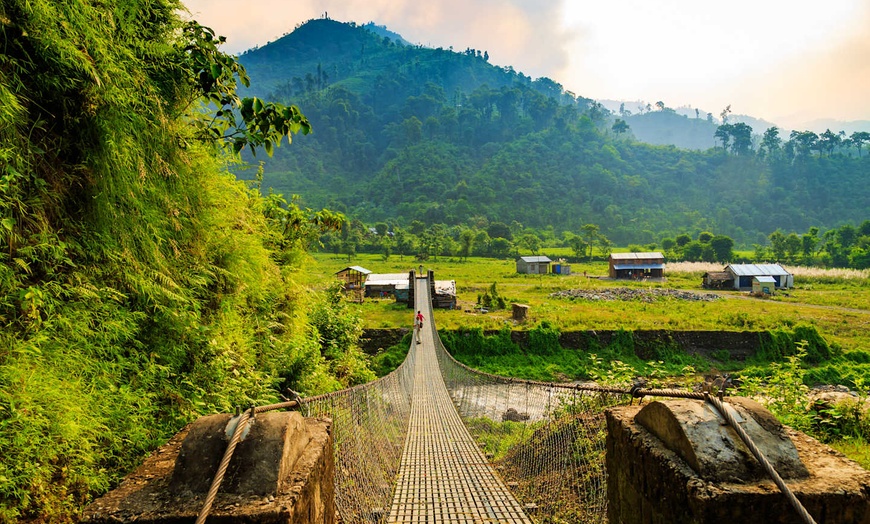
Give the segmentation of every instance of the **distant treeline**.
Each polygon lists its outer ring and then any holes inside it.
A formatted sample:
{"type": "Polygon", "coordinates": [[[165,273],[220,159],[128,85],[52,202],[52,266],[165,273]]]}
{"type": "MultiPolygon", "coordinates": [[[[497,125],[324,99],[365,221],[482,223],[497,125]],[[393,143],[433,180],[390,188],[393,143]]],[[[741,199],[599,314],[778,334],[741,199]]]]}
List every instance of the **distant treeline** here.
{"type": "MultiPolygon", "coordinates": [[[[515,257],[521,253],[546,254],[547,248],[570,248],[575,261],[607,258],[615,244],[594,224],[586,224],[578,230],[556,232],[552,228],[538,229],[523,226],[516,222],[510,225],[499,222],[452,226],[441,224],[427,225],[420,221],[413,221],[407,229],[394,222],[379,222],[369,227],[356,219],[345,223],[342,229],[322,236],[321,243],[326,251],[345,254],[350,260],[358,253],[380,253],[386,258],[393,256],[411,256],[421,260],[442,257],[455,257],[462,260],[470,256],[481,256],[502,258],[515,257]]],[[[858,226],[846,225],[822,232],[819,227],[812,227],[802,234],[777,230],[770,234],[766,243],[751,245],[753,254],[740,260],[760,262],[774,261],[815,266],[870,269],[870,220],[866,220],[858,226]]],[[[645,244],[628,244],[631,252],[662,251],[669,261],[731,262],[736,260],[734,239],[726,235],[703,231],[694,236],[684,233],[645,244]]]]}

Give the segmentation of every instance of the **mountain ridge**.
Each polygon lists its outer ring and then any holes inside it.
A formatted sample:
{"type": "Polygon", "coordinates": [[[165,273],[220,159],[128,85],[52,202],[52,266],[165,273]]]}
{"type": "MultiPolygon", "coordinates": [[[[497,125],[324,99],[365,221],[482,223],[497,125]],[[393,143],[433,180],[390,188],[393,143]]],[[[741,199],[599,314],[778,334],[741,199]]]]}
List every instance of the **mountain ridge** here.
{"type": "MultiPolygon", "coordinates": [[[[616,242],[650,242],[686,231],[716,230],[747,244],[762,241],[775,229],[797,230],[815,225],[827,228],[861,220],[870,200],[860,178],[870,170],[861,148],[822,149],[781,135],[758,155],[750,142],[700,144],[695,151],[639,143],[630,138],[634,123],[626,129],[615,126],[616,117],[601,104],[572,94],[548,78],[532,79],[512,68],[490,65],[484,52],[399,45],[358,25],[315,19],[278,41],[241,56],[258,94],[298,104],[315,127],[312,135],[295,140],[292,154],[280,148],[266,163],[264,185],[286,194],[300,194],[307,205],[328,206],[362,220],[454,225],[474,223],[517,222],[529,227],[576,231],[585,223],[596,223],[616,242]]],[[[664,109],[638,115],[640,121],[666,118],[716,131],[717,124],[664,109]]]]}

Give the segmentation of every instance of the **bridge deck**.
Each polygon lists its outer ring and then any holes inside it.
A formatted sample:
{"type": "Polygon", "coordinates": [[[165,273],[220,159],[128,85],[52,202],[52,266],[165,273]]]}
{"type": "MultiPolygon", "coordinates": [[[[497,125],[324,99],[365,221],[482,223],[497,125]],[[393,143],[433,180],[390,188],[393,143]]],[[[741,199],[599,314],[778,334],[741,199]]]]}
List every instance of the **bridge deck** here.
{"type": "Polygon", "coordinates": [[[501,523],[532,524],[530,520],[484,456],[463,424],[451,400],[441,375],[435,352],[434,331],[431,327],[431,312],[427,279],[418,279],[415,292],[418,308],[427,316],[420,343],[411,349],[417,353],[409,430],[399,470],[397,485],[387,523],[501,523]]]}

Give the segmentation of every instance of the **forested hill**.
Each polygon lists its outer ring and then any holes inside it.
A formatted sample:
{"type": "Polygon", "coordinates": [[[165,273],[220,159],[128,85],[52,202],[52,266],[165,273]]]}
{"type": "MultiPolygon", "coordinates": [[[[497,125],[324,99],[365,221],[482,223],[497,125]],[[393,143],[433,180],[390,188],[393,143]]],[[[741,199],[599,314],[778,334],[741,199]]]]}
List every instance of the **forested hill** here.
{"type": "Polygon", "coordinates": [[[293,148],[281,148],[265,163],[265,185],[287,195],[298,194],[312,207],[328,206],[366,222],[385,221],[405,226],[413,220],[450,225],[520,222],[523,226],[576,232],[585,223],[595,223],[615,243],[648,243],[683,232],[714,230],[744,243],[763,242],[774,229],[802,231],[811,226],[830,227],[864,220],[870,203],[870,160],[860,141],[856,147],[830,146],[815,134],[768,135],[756,151],[744,124],[723,128],[715,148],[699,152],[639,143],[632,138],[631,129],[598,104],[570,92],[549,79],[533,79],[513,69],[491,65],[485,50],[451,50],[409,46],[356,25],[321,19],[308,22],[280,40],[244,54],[239,60],[247,67],[257,94],[299,105],[314,126],[313,134],[295,139],[293,148]]]}

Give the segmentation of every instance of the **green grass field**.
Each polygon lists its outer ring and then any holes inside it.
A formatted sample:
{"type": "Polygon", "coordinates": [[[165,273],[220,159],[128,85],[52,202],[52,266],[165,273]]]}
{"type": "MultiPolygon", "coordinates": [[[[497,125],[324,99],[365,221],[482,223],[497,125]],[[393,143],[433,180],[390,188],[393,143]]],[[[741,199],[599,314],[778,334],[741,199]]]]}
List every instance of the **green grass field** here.
{"type": "MultiPolygon", "coordinates": [[[[556,291],[575,289],[599,291],[614,287],[679,289],[705,294],[700,284],[703,272],[714,269],[693,264],[667,264],[665,282],[636,282],[607,280],[607,262],[572,264],[573,276],[515,274],[515,261],[476,258],[461,262],[450,257],[425,262],[423,270],[433,270],[436,280],[456,280],[459,309],[435,311],[435,319],[440,329],[452,330],[463,327],[531,329],[546,320],[561,332],[576,330],[631,330],[650,329],[733,331],[787,330],[809,324],[843,356],[805,368],[799,355],[784,362],[759,362],[717,365],[721,371],[736,371],[745,381],[740,393],[770,399],[766,404],[779,419],[833,446],[866,468],[870,468],[870,412],[841,404],[820,410],[812,409],[806,383],[843,383],[859,391],[859,403],[870,398],[870,281],[868,272],[795,270],[795,288],[767,299],[751,298],[746,292],[714,291],[721,299],[710,302],[662,298],[651,302],[571,300],[549,296],[556,291]],[[495,282],[509,309],[480,314],[475,307],[479,296],[495,282]],[[510,302],[524,303],[531,307],[529,321],[518,327],[511,319],[510,302]]],[[[663,383],[697,383],[697,374],[709,370],[712,364],[681,354],[666,362],[644,362],[608,348],[595,355],[559,348],[546,356],[521,352],[496,357],[470,353],[459,357],[472,366],[499,374],[543,380],[570,380],[583,377],[603,381],[623,382],[639,375],[663,383]]],[[[388,261],[377,255],[358,255],[349,262],[346,256],[315,254],[304,279],[308,286],[324,288],[338,270],[356,264],[378,273],[404,273],[420,265],[410,257],[391,257],[388,261]]],[[[369,328],[407,327],[411,322],[413,311],[391,299],[367,300],[355,306],[369,328]]],[[[376,357],[376,365],[390,364],[381,373],[399,363],[405,349],[398,346],[376,357]]]]}
{"type": "MultiPolygon", "coordinates": [[[[459,310],[436,310],[436,321],[440,329],[455,329],[461,326],[495,329],[512,324],[510,309],[481,314],[473,310],[479,296],[495,282],[499,293],[506,301],[530,305],[530,325],[546,319],[562,331],[601,329],[626,329],[720,330],[733,331],[788,328],[801,324],[812,324],[829,342],[845,349],[870,349],[870,283],[866,278],[795,277],[795,289],[768,299],[751,298],[745,292],[715,291],[723,299],[711,302],[662,299],[651,302],[570,300],[550,297],[551,293],[571,289],[591,290],[615,287],[682,289],[702,293],[709,291],[701,289],[701,272],[678,272],[666,270],[666,282],[639,282],[606,280],[607,262],[572,264],[572,275],[518,275],[513,260],[472,258],[462,262],[447,257],[425,262],[423,270],[433,270],[436,280],[456,280],[459,310]]],[[[312,286],[324,286],[336,272],[350,265],[360,265],[377,273],[403,273],[420,266],[410,257],[394,256],[385,261],[380,255],[358,255],[349,262],[345,255],[315,254],[305,281],[312,286]]],[[[410,324],[412,314],[405,306],[386,300],[365,300],[359,307],[368,328],[402,327],[410,324]]]]}

